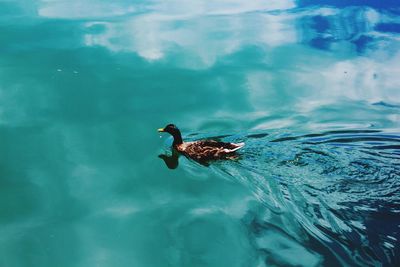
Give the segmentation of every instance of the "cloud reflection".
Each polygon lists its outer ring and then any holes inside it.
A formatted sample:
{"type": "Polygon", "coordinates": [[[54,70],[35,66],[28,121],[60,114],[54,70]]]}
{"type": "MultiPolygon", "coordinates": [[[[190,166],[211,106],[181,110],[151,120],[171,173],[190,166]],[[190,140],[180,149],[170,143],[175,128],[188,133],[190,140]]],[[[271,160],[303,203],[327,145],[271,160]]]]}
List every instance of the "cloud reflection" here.
{"type": "Polygon", "coordinates": [[[93,1],[89,4],[77,1],[43,1],[38,12],[40,16],[51,18],[76,18],[95,19],[84,24],[87,30],[83,38],[86,46],[102,46],[114,52],[133,52],[151,62],[174,58],[174,62],[179,66],[194,69],[211,67],[224,56],[231,55],[249,46],[257,46],[268,50],[278,47],[296,44],[305,44],[318,49],[334,51],[343,54],[367,53],[377,49],[377,43],[393,43],[398,38],[390,32],[378,30],[386,27],[376,27],[382,23],[398,23],[398,18],[388,13],[383,13],[369,7],[350,7],[341,9],[315,6],[307,9],[296,9],[298,3],[294,0],[276,1],[252,1],[226,0],[213,3],[206,1],[189,1],[177,0],[165,2],[159,1],[128,3],[120,0],[111,4],[99,1],[93,1]],[[119,20],[111,20],[107,18],[128,15],[119,20]],[[99,26],[102,31],[91,31],[99,26]]]}
{"type": "MultiPolygon", "coordinates": [[[[191,68],[212,66],[219,57],[232,54],[246,46],[250,46],[256,44],[269,47],[274,47],[296,41],[296,33],[290,25],[290,15],[278,16],[270,14],[242,14],[231,17],[220,16],[200,17],[195,17],[188,21],[185,17],[173,17],[154,13],[137,16],[123,23],[101,23],[107,28],[104,34],[85,34],[85,42],[88,46],[101,45],[115,52],[122,51],[131,51],[150,61],[163,59],[174,52],[178,46],[185,55],[179,60],[181,65],[191,68]]],[[[87,24],[89,28],[93,24],[87,24]]]]}
{"type": "Polygon", "coordinates": [[[135,12],[139,10],[139,8],[133,5],[121,0],[111,2],[97,1],[78,1],[80,0],[63,1],[41,0],[40,5],[38,9],[38,15],[42,17],[52,18],[73,19],[83,19],[98,18],[120,16],[135,12]]]}
{"type": "Polygon", "coordinates": [[[383,100],[387,101],[391,101],[395,99],[400,99],[400,78],[395,74],[400,72],[400,67],[398,63],[400,59],[400,53],[391,56],[383,54],[383,50],[372,54],[370,58],[360,57],[348,60],[333,61],[320,69],[319,73],[307,72],[309,73],[299,73],[296,75],[299,83],[313,90],[314,94],[308,98],[308,101],[322,99],[335,99],[338,97],[344,97],[354,100],[363,100],[371,102],[378,102],[383,100]],[[327,90],[318,90],[318,88],[322,88],[327,90]]]}
{"type": "Polygon", "coordinates": [[[146,4],[142,3],[128,4],[123,1],[118,1],[111,4],[98,1],[92,1],[88,4],[80,1],[63,1],[59,2],[43,1],[38,11],[39,16],[50,18],[77,19],[76,18],[100,20],[86,23],[87,29],[100,24],[107,30],[101,33],[88,33],[84,36],[85,44],[89,46],[103,46],[113,51],[131,51],[150,61],[163,59],[173,52],[175,47],[179,47],[186,53],[185,58],[181,59],[181,64],[188,67],[207,67],[213,65],[219,57],[232,53],[247,45],[253,45],[254,42],[269,46],[276,46],[295,41],[296,33],[287,23],[290,16],[286,15],[275,16],[264,12],[290,9],[295,7],[295,1],[291,0],[280,1],[276,0],[267,2],[259,0],[248,2],[236,0],[221,1],[214,3],[207,1],[187,1],[177,0],[165,2],[160,1],[153,1],[146,4]],[[125,15],[133,14],[121,20],[109,22],[106,18],[125,15]],[[147,13],[139,13],[145,9],[147,13]],[[207,39],[207,46],[203,41],[207,39]]]}

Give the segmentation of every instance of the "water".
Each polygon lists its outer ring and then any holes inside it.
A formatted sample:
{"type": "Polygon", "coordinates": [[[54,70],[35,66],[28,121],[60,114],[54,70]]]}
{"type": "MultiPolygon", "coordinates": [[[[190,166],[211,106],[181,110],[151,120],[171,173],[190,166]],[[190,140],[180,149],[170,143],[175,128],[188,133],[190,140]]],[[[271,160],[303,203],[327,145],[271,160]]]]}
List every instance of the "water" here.
{"type": "Polygon", "coordinates": [[[400,170],[400,25],[398,1],[311,1],[274,0],[266,1],[130,1],[0,1],[0,266],[258,266],[399,266],[400,170]],[[247,142],[238,160],[217,162],[205,167],[183,157],[170,169],[158,155],[170,156],[171,137],[161,136],[155,130],[171,122],[179,125],[186,139],[211,138],[247,142]]]}

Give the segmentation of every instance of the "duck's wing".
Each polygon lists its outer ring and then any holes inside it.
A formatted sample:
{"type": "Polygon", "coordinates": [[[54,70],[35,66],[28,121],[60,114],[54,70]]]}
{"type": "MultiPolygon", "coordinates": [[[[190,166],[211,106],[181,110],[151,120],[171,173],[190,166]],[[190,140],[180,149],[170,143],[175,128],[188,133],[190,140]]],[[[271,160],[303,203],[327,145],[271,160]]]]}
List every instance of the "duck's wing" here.
{"type": "Polygon", "coordinates": [[[228,153],[231,152],[233,152],[241,148],[246,144],[242,143],[231,143],[223,142],[212,140],[202,140],[200,141],[194,142],[199,144],[199,146],[210,147],[215,147],[219,149],[223,150],[228,153]]]}
{"type": "Polygon", "coordinates": [[[237,143],[239,144],[232,143],[228,143],[211,140],[200,140],[202,141],[191,142],[185,149],[185,153],[193,157],[200,158],[217,158],[229,153],[232,153],[244,146],[244,143],[237,143]]]}

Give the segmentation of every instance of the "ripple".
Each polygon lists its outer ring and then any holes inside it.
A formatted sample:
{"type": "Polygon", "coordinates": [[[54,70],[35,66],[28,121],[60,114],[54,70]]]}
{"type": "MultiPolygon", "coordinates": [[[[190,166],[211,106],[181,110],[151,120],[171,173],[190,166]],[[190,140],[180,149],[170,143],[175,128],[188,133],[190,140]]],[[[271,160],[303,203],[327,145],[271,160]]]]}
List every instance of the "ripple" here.
{"type": "Polygon", "coordinates": [[[279,249],[271,244],[286,247],[290,251],[307,255],[309,266],[320,264],[321,259],[317,255],[321,253],[332,262],[336,261],[342,265],[360,265],[393,264],[398,248],[393,244],[399,237],[398,224],[393,218],[397,216],[400,203],[400,158],[392,153],[399,150],[400,135],[397,133],[366,129],[347,129],[280,137],[280,132],[269,134],[265,133],[249,134],[237,137],[246,142],[246,146],[243,150],[238,164],[225,163],[217,165],[219,169],[252,190],[255,197],[265,210],[275,218],[255,218],[253,224],[260,225],[253,229],[257,246],[265,253],[266,260],[269,264],[306,266],[301,259],[296,259],[292,262],[278,253],[279,249]],[[288,220],[301,227],[292,233],[287,224],[273,223],[274,220],[288,220]],[[311,247],[310,240],[319,244],[315,250],[307,252],[311,247]],[[293,238],[298,241],[297,245],[291,243],[293,238]],[[271,222],[273,226],[261,226],[271,222]],[[270,236],[276,236],[273,243],[270,236]],[[305,236],[298,236],[302,231],[305,236]],[[383,224],[386,227],[376,227],[383,224]],[[385,237],[391,235],[394,239],[385,237]]]}

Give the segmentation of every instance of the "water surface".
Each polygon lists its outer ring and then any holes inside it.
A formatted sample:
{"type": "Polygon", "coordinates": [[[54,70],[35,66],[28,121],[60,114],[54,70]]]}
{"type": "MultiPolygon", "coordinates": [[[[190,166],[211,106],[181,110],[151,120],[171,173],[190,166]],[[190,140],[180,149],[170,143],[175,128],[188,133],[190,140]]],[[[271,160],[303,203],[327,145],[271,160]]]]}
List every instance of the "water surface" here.
{"type": "Polygon", "coordinates": [[[400,8],[397,1],[270,0],[172,1],[65,1],[0,1],[0,266],[272,266],[398,266],[400,262],[399,240],[400,186],[400,8]],[[157,155],[171,155],[171,137],[161,136],[155,130],[171,122],[177,124],[187,139],[209,138],[246,143],[237,161],[215,162],[207,168],[181,156],[177,168],[171,170],[157,155]]]}

